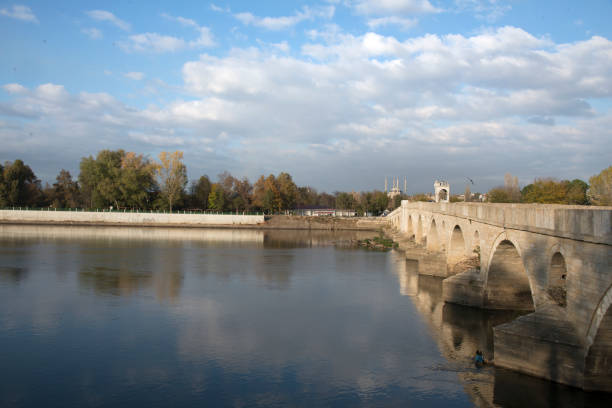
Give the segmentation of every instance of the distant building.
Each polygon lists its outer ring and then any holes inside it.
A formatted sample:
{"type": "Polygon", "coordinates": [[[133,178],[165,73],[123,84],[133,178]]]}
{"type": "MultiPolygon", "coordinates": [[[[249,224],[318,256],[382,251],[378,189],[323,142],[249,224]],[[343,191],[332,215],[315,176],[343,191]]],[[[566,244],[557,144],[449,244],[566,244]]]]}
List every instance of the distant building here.
{"type": "Polygon", "coordinates": [[[355,217],[357,214],[355,210],[349,210],[333,209],[321,207],[313,207],[309,208],[298,208],[293,212],[297,215],[306,216],[321,216],[344,217],[355,217]]]}
{"type": "MultiPolygon", "coordinates": [[[[400,196],[404,193],[403,192],[400,188],[399,181],[399,177],[393,177],[393,186],[390,191],[389,189],[388,191],[388,185],[387,178],[385,178],[385,192],[390,200],[393,200],[396,196],[400,196]]],[[[407,179],[405,176],[404,183],[404,192],[405,192],[407,185],[407,179]]]]}

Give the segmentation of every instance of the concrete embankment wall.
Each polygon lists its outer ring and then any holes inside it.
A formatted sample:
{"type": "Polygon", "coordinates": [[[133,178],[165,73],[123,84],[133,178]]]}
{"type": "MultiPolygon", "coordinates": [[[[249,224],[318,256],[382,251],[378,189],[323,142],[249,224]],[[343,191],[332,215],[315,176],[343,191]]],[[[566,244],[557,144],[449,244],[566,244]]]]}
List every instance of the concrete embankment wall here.
{"type": "Polygon", "coordinates": [[[234,215],[208,214],[180,214],[112,212],[48,211],[0,210],[0,223],[9,224],[58,225],[95,225],[118,226],[163,227],[205,227],[250,228],[300,230],[353,230],[376,231],[381,229],[386,223],[385,217],[349,218],[292,216],[234,215]]]}
{"type": "Polygon", "coordinates": [[[61,211],[46,211],[0,210],[0,223],[47,224],[100,225],[165,226],[195,227],[218,226],[256,226],[264,223],[264,215],[236,215],[214,214],[188,214],[140,213],[61,211]]]}

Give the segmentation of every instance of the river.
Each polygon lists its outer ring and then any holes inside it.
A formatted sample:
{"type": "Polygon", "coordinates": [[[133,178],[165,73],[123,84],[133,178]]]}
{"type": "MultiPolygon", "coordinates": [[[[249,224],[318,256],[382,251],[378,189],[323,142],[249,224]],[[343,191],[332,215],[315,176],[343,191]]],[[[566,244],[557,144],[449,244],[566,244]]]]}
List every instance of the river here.
{"type": "Polygon", "coordinates": [[[475,368],[471,359],[477,347],[493,357],[492,326],[515,317],[514,313],[491,313],[442,303],[440,279],[418,275],[418,263],[406,260],[401,252],[380,252],[351,248],[345,241],[373,233],[92,227],[0,226],[0,406],[5,407],[155,407],[159,406],[298,407],[414,406],[423,407],[588,407],[608,406],[609,394],[588,393],[493,367],[475,368]]]}

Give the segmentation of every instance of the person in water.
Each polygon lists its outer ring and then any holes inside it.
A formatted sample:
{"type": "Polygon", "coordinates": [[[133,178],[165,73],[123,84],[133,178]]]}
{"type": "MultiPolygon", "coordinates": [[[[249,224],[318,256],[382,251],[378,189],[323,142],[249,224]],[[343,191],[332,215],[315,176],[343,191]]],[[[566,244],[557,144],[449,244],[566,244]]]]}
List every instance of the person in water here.
{"type": "Polygon", "coordinates": [[[485,362],[484,357],[481,351],[479,350],[477,350],[474,359],[475,364],[480,365],[484,364],[485,362]]]}

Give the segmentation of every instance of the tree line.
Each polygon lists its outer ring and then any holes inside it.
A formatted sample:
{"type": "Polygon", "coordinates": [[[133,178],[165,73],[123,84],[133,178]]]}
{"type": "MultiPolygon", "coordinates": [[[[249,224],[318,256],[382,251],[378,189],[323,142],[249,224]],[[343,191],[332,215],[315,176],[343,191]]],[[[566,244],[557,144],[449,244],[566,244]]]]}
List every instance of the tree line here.
{"type": "Polygon", "coordinates": [[[0,207],[26,206],[31,207],[139,209],[144,210],[200,210],[279,213],[301,208],[330,208],[353,210],[360,214],[368,213],[379,215],[392,204],[385,193],[380,191],[362,192],[335,192],[331,194],[320,192],[309,186],[297,186],[289,173],[282,172],[277,175],[260,176],[253,185],[247,177],[237,178],[226,171],[218,175],[215,182],[205,174],[189,183],[182,152],[161,152],[157,162],[144,155],[120,150],[102,150],[95,156],[82,157],[79,166],[79,174],[75,180],[68,170],[61,169],[54,183],[43,186],[30,167],[20,159],[0,165],[0,207]]]}
{"type": "MultiPolygon", "coordinates": [[[[237,178],[226,171],[219,174],[215,182],[204,174],[189,184],[182,151],[160,152],[157,162],[144,155],[120,150],[102,150],[95,156],[82,157],[79,166],[79,175],[75,180],[68,170],[61,169],[53,184],[42,184],[30,167],[21,160],[0,164],[0,208],[11,207],[98,208],[157,210],[205,210],[222,211],[280,213],[302,208],[332,208],[355,211],[360,215],[367,213],[379,215],[386,210],[399,207],[402,199],[417,201],[430,201],[431,197],[425,194],[403,195],[389,199],[385,192],[375,190],[368,192],[320,192],[309,186],[297,186],[289,173],[282,172],[277,175],[260,176],[253,185],[247,177],[237,178]]],[[[517,177],[506,174],[503,185],[492,189],[487,194],[489,202],[544,203],[587,205],[612,205],[612,165],[589,179],[589,184],[579,179],[560,181],[548,178],[537,179],[520,190],[517,177]]],[[[466,196],[468,201],[471,195],[466,187],[466,196]]]]}
{"type": "Polygon", "coordinates": [[[520,189],[518,183],[518,179],[507,172],[504,181],[504,185],[493,188],[487,194],[489,202],[500,203],[532,203],[578,205],[593,205],[608,206],[612,205],[612,165],[599,173],[589,178],[589,183],[579,179],[569,180],[558,180],[551,178],[537,178],[531,183],[520,189]]]}

